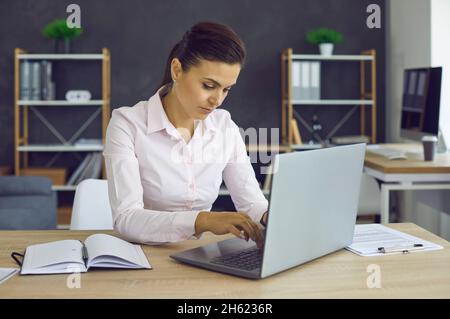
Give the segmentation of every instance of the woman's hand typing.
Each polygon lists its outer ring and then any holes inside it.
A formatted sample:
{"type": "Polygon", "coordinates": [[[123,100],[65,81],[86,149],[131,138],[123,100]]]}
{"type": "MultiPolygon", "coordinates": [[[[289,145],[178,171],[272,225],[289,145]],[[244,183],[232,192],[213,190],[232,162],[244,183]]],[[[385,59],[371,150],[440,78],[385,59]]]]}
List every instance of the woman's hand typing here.
{"type": "Polygon", "coordinates": [[[240,212],[205,212],[203,211],[198,214],[195,224],[195,231],[197,236],[204,232],[209,231],[217,235],[221,235],[231,233],[240,238],[247,240],[250,238],[255,241],[258,247],[262,247],[263,243],[263,235],[259,227],[247,214],[240,212]]]}

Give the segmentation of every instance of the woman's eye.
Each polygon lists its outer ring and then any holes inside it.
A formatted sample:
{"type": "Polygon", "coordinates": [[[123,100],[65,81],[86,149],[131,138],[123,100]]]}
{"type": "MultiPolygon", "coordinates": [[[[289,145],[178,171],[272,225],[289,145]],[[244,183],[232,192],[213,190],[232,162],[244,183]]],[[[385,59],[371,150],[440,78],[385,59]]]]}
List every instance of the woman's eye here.
{"type": "Polygon", "coordinates": [[[207,89],[214,89],[214,86],[213,86],[207,84],[203,84],[203,87],[207,89]]]}

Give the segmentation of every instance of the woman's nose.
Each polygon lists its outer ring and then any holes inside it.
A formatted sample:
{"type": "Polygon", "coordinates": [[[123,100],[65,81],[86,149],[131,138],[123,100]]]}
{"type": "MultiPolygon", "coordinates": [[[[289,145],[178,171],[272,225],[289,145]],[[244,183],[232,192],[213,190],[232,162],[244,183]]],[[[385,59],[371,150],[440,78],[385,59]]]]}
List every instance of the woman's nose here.
{"type": "Polygon", "coordinates": [[[209,97],[209,102],[211,105],[212,106],[217,107],[221,105],[222,101],[222,96],[219,94],[214,94],[209,97]]]}

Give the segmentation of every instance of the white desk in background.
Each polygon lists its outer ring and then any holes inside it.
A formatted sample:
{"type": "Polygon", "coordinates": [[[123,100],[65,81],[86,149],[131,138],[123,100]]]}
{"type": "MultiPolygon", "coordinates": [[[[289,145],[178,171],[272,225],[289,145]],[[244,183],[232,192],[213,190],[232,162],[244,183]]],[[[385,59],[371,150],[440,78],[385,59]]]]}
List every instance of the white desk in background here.
{"type": "Polygon", "coordinates": [[[389,223],[389,195],[391,190],[435,190],[450,189],[450,153],[436,154],[433,161],[423,161],[422,144],[379,144],[380,146],[392,149],[398,149],[407,153],[407,160],[390,160],[382,156],[366,152],[364,167],[365,173],[379,180],[381,184],[381,223],[389,223]]]}

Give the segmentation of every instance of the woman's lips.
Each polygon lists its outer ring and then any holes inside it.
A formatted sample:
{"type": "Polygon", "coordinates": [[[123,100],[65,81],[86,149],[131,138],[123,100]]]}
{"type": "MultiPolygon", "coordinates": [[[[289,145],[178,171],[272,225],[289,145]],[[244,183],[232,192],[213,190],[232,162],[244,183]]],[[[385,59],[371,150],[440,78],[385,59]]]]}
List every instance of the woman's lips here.
{"type": "Polygon", "coordinates": [[[201,112],[205,114],[208,114],[212,112],[214,110],[212,109],[211,109],[200,107],[201,112]]]}

